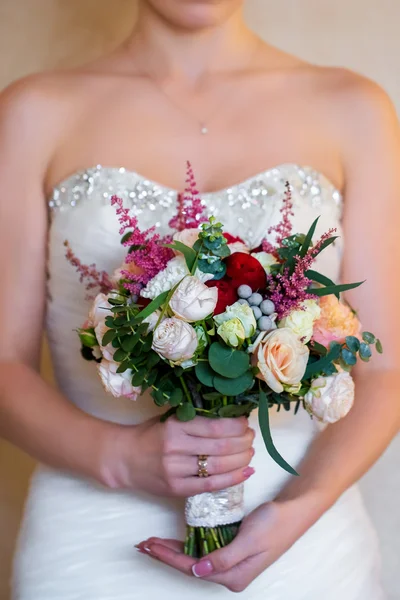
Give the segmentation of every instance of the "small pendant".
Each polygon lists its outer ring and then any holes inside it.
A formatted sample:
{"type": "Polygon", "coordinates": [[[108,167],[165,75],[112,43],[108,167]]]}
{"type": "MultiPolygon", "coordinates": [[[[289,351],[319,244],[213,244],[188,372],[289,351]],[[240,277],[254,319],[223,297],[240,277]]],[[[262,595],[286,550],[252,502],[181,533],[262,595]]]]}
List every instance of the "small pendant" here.
{"type": "Polygon", "coordinates": [[[206,125],[202,124],[200,130],[202,135],[204,135],[208,134],[208,129],[206,125]]]}

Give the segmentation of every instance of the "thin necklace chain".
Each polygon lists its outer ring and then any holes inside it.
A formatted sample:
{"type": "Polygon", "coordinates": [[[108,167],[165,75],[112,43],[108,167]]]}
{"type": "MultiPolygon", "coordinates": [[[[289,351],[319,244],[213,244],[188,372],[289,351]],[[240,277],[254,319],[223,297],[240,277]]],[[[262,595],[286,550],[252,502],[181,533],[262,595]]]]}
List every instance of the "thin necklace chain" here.
{"type": "MultiPolygon", "coordinates": [[[[190,119],[195,121],[198,123],[199,129],[200,134],[205,135],[209,134],[209,125],[215,116],[219,111],[220,104],[217,109],[211,113],[207,119],[200,119],[194,115],[183,106],[179,103],[169,94],[166,91],[153,75],[149,72],[145,72],[148,78],[158,90],[169,102],[171,104],[182,113],[186,114],[190,119]]],[[[259,44],[257,44],[255,50],[251,54],[250,58],[246,66],[246,67],[250,65],[257,52],[259,48],[259,44]]]]}

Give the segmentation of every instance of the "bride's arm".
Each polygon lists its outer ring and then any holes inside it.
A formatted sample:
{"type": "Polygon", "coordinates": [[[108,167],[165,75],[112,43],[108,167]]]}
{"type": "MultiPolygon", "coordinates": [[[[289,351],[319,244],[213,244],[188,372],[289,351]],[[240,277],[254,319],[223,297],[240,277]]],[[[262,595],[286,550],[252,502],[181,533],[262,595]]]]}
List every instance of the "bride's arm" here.
{"type": "Polygon", "coordinates": [[[0,304],[1,331],[0,340],[0,435],[47,464],[74,470],[97,478],[99,469],[98,459],[102,428],[102,424],[81,412],[41,379],[37,371],[39,366],[45,294],[45,272],[47,229],[47,215],[42,185],[57,125],[50,110],[46,111],[46,101],[40,90],[28,85],[25,90],[23,84],[16,84],[2,95],[0,103],[0,265],[1,281],[0,304]]]}
{"type": "Polygon", "coordinates": [[[176,541],[151,538],[143,544],[148,554],[190,575],[194,572],[198,576],[223,585],[234,591],[242,591],[261,573],[284,553],[339,497],[344,491],[361,477],[377,459],[398,431],[400,424],[400,329],[399,306],[400,288],[398,275],[400,259],[400,132],[395,110],[385,94],[376,85],[361,80],[340,94],[334,108],[336,114],[341,113],[341,122],[336,129],[344,131],[346,178],[344,227],[345,237],[344,281],[367,280],[366,284],[348,296],[352,305],[358,309],[365,329],[374,331],[383,341],[384,355],[375,355],[369,365],[360,365],[356,377],[356,402],[348,416],[338,423],[331,425],[315,440],[298,470],[301,476],[291,478],[274,502],[262,505],[245,519],[238,535],[230,545],[213,553],[199,563],[180,553],[180,546],[176,541]]]}
{"type": "Polygon", "coordinates": [[[280,495],[281,500],[313,494],[318,498],[317,513],[321,512],[336,500],[340,494],[363,475],[381,454],[398,431],[400,424],[400,281],[398,276],[400,264],[400,130],[394,107],[380,88],[368,82],[360,81],[362,98],[353,99],[351,92],[342,101],[350,103],[347,112],[350,121],[346,124],[347,138],[343,144],[345,150],[344,161],[346,172],[345,207],[344,214],[345,248],[343,281],[367,280],[365,284],[350,294],[348,299],[357,311],[365,330],[373,330],[382,341],[384,349],[383,355],[374,354],[370,364],[358,364],[355,372],[356,388],[356,403],[346,418],[329,427],[317,438],[299,469],[302,476],[290,482],[280,495]]]}
{"type": "Polygon", "coordinates": [[[73,103],[68,96],[70,85],[60,90],[29,83],[16,83],[0,97],[0,273],[1,279],[0,302],[0,436],[10,441],[45,464],[94,478],[111,487],[125,487],[133,490],[142,489],[154,494],[186,497],[206,491],[218,490],[242,482],[254,472],[248,468],[252,455],[253,432],[249,429],[247,419],[224,419],[212,424],[207,419],[199,418],[188,424],[170,418],[164,425],[157,418],[136,426],[125,427],[101,421],[82,412],[43,380],[38,373],[45,300],[46,276],[47,216],[43,188],[47,167],[55,150],[56,140],[62,138],[62,128],[73,111],[73,103]],[[196,477],[198,468],[196,456],[204,453],[210,455],[208,479],[196,477]],[[68,115],[60,115],[61,108],[66,105],[68,115]]]}

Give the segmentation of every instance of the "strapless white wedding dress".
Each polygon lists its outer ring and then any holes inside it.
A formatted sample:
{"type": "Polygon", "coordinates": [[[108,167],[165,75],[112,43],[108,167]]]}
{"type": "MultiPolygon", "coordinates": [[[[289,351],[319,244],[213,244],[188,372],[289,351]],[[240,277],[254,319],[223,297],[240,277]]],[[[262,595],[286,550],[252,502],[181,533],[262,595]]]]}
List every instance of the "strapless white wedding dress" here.
{"type": "MultiPolygon", "coordinates": [[[[153,535],[182,539],[184,531],[183,502],[141,494],[110,491],[90,481],[40,466],[33,477],[15,559],[13,586],[13,600],[152,600],[161,595],[166,600],[228,599],[232,594],[224,588],[187,577],[136,552],[134,544],[153,535]]],[[[83,410],[103,419],[124,424],[137,424],[159,412],[147,394],[136,402],[113,399],[104,393],[94,365],[81,359],[79,339],[74,330],[86,319],[89,305],[84,288],[65,258],[64,240],[68,239],[74,251],[83,262],[111,272],[120,264],[124,255],[114,210],[110,204],[110,196],[117,193],[139,218],[142,227],[156,225],[163,234],[168,230],[168,222],[176,209],[176,192],[128,170],[98,166],[70,176],[56,188],[49,202],[51,218],[49,240],[47,329],[58,383],[65,395],[83,410]]],[[[247,600],[380,600],[383,596],[380,585],[379,556],[375,534],[367,517],[357,488],[353,487],[283,556],[260,576],[242,595],[247,600]]],[[[319,233],[335,226],[341,233],[342,196],[324,176],[310,168],[288,164],[274,168],[227,189],[202,195],[208,212],[220,217],[230,233],[239,235],[255,248],[270,226],[278,221],[285,182],[289,180],[293,189],[295,231],[305,231],[319,214],[319,233]]],[[[288,462],[295,466],[300,462],[317,431],[314,424],[305,412],[298,414],[274,412],[271,416],[273,436],[277,447],[288,462]]],[[[271,460],[264,448],[255,414],[251,423],[257,432],[253,465],[257,472],[246,484],[246,511],[273,498],[289,476],[271,460]]],[[[339,279],[342,239],[321,255],[320,270],[333,279],[339,279]]]]}

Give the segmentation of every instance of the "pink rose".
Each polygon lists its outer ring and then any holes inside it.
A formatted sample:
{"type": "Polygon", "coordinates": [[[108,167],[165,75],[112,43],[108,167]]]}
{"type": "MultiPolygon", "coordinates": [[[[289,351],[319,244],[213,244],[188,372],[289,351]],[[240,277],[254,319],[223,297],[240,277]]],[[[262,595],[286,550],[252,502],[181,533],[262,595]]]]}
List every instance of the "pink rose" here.
{"type": "Polygon", "coordinates": [[[356,316],[348,305],[341,302],[333,295],[330,295],[321,297],[320,301],[321,317],[314,323],[313,340],[328,348],[331,342],[336,341],[340,343],[344,343],[346,336],[354,336],[358,337],[360,335],[361,325],[356,316]]]}
{"type": "Polygon", "coordinates": [[[125,397],[132,400],[137,400],[141,393],[141,388],[132,386],[131,382],[132,376],[132,372],[130,369],[122,373],[116,373],[119,366],[116,362],[103,359],[98,366],[98,370],[105,390],[113,396],[117,398],[121,397],[125,397]]]}

